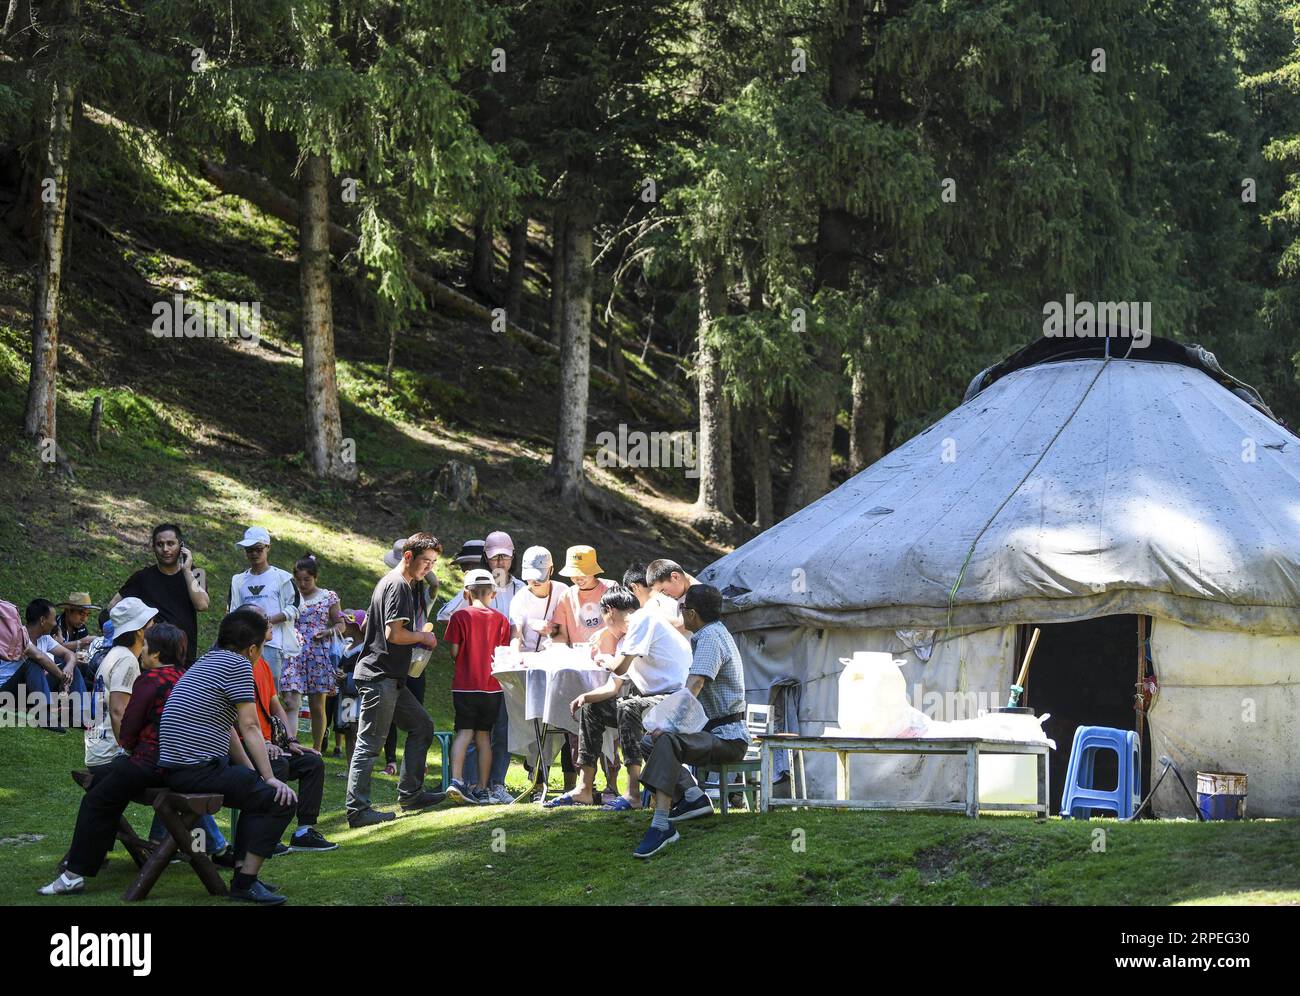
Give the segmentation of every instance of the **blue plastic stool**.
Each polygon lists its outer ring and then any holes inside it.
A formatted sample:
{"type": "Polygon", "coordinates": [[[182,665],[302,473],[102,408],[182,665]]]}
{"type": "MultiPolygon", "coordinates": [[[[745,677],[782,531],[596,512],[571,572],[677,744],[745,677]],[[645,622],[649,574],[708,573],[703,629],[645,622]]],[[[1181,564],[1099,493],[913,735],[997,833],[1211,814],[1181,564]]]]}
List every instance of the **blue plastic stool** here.
{"type": "Polygon", "coordinates": [[[1066,776],[1060,814],[1062,818],[1087,818],[1091,809],[1104,809],[1114,811],[1119,819],[1131,818],[1140,802],[1140,742],[1135,732],[1103,727],[1081,726],[1076,729],[1066,776]],[[1095,752],[1102,749],[1114,751],[1117,756],[1117,785],[1112,791],[1101,790],[1094,787],[1095,752]]]}

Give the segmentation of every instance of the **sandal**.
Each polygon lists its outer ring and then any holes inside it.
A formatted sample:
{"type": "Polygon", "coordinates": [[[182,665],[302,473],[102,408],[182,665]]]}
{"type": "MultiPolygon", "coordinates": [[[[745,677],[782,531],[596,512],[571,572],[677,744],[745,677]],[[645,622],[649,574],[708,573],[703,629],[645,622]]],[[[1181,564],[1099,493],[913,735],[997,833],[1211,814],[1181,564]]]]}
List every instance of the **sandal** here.
{"type": "Polygon", "coordinates": [[[596,805],[596,803],[584,803],[578,800],[570,793],[566,793],[542,804],[544,808],[550,809],[567,807],[596,805]]]}
{"type": "Polygon", "coordinates": [[[616,797],[613,801],[603,806],[602,809],[608,811],[632,811],[636,808],[631,805],[628,800],[620,795],[616,797]]]}

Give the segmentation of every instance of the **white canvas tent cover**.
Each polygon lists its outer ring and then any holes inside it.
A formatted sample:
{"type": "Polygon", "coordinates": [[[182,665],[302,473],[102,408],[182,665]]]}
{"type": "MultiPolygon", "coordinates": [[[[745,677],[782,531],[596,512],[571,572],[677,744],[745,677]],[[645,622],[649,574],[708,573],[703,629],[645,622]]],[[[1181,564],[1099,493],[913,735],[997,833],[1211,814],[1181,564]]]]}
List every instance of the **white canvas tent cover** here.
{"type": "MultiPolygon", "coordinates": [[[[885,650],[904,660],[904,676],[915,707],[949,720],[1002,704],[1014,674],[1015,626],[1137,613],[1153,616],[1151,647],[1161,692],[1148,717],[1153,757],[1169,754],[1183,771],[1246,771],[1250,777],[1248,813],[1259,816],[1300,815],[1300,440],[1273,419],[1257,396],[1225,374],[1204,350],[1155,339],[1143,358],[1063,355],[1059,342],[1039,342],[977,377],[963,404],[926,431],[827,495],[700,572],[700,578],[724,591],[726,625],[738,636],[750,702],[767,702],[774,684],[791,677],[800,685],[799,728],[813,736],[837,725],[840,661],[858,650],[885,650]],[[919,656],[905,630],[933,631],[933,649],[919,656]]],[[[854,797],[949,801],[962,798],[964,770],[950,758],[854,758],[854,797]]],[[[1153,800],[1157,815],[1187,817],[1191,809],[1170,777],[1153,800]]],[[[835,785],[829,755],[807,757],[811,795],[826,795],[835,785]]]]}
{"type": "Polygon", "coordinates": [[[1300,633],[1300,441],[1243,390],[1234,391],[1209,354],[1153,338],[1167,360],[1089,357],[1039,362],[1006,371],[938,422],[838,488],[706,568],[699,577],[724,591],[728,627],[737,632],[770,627],[955,628],[1058,622],[1119,613],[1141,613],[1220,630],[1273,634],[1300,633]]]}

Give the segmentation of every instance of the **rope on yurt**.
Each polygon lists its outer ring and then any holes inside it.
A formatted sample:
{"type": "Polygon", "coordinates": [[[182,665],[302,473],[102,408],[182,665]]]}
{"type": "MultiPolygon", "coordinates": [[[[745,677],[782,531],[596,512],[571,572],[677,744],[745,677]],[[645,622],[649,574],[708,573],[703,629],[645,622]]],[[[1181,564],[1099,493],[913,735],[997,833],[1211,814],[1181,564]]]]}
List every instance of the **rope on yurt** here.
{"type": "Polygon", "coordinates": [[[951,630],[952,624],[952,616],[956,595],[978,543],[992,523],[1036,469],[1046,456],[1064,430],[1076,415],[1102,373],[1111,360],[1110,356],[1106,355],[1094,376],[1069,415],[1060,425],[1038,457],[985,523],[972,541],[957,578],[949,593],[946,629],[951,630]]]}

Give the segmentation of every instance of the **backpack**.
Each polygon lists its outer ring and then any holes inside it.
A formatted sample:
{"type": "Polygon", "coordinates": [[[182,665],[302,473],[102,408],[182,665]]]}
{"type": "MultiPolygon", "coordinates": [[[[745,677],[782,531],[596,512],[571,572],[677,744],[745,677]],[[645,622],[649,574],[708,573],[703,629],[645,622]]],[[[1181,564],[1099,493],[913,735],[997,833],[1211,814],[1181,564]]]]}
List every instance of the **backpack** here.
{"type": "Polygon", "coordinates": [[[100,666],[112,647],[112,643],[104,637],[97,637],[92,643],[89,649],[89,659],[85,668],[91,677],[88,684],[92,684],[100,666]]]}
{"type": "Polygon", "coordinates": [[[17,607],[12,603],[0,599],[0,660],[13,661],[20,661],[25,658],[28,635],[22,623],[17,607]]]}

